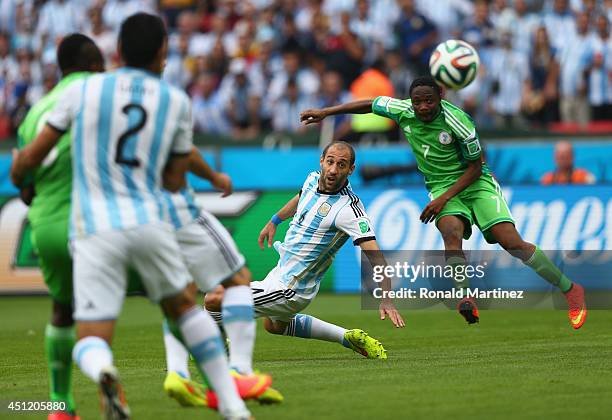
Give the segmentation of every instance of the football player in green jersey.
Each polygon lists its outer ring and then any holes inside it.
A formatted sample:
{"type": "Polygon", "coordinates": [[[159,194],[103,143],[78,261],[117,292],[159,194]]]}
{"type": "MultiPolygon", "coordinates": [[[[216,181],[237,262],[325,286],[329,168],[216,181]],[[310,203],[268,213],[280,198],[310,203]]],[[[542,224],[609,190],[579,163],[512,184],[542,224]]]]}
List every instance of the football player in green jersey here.
{"type": "MultiPolygon", "coordinates": [[[[50,380],[50,397],[53,402],[63,402],[65,409],[49,414],[49,419],[58,420],[76,419],[71,377],[72,363],[72,349],[75,343],[74,322],[72,316],[72,263],[68,247],[68,228],[71,198],[72,173],[70,149],[70,134],[66,132],[40,168],[36,169],[29,180],[27,187],[21,189],[21,197],[29,206],[28,219],[32,228],[32,239],[39,258],[41,270],[53,302],[51,320],[45,331],[45,348],[48,364],[50,380]]],[[[99,72],[104,70],[104,58],[93,40],[81,34],[71,34],[62,40],[57,51],[57,58],[62,77],[59,83],[45,96],[31,108],[18,130],[18,140],[20,149],[24,147],[35,139],[39,131],[44,127],[47,115],[54,107],[58,99],[70,84],[76,80],[87,77],[90,72],[99,72]]]]}
{"type": "MultiPolygon", "coordinates": [[[[410,99],[402,100],[385,96],[357,101],[321,109],[307,110],[301,113],[301,121],[306,124],[316,123],[331,115],[347,113],[359,114],[371,112],[394,120],[403,131],[414,153],[419,171],[425,176],[425,183],[432,199],[424,209],[420,217],[423,224],[434,221],[443,238],[448,265],[465,265],[465,257],[462,250],[462,239],[471,237],[471,225],[476,224],[489,243],[498,243],[511,254],[520,259],[547,281],[560,289],[564,294],[568,303],[570,323],[574,329],[581,328],[586,318],[587,311],[584,299],[584,289],[578,284],[571,282],[536,245],[524,241],[516,230],[512,216],[498,184],[484,161],[478,135],[471,117],[459,108],[441,98],[441,90],[432,77],[425,76],[414,79],[410,87],[410,99]]],[[[479,312],[472,298],[465,298],[459,302],[458,310],[470,325],[479,321],[479,312]]],[[[466,283],[455,282],[457,287],[467,287],[466,283]]]]}

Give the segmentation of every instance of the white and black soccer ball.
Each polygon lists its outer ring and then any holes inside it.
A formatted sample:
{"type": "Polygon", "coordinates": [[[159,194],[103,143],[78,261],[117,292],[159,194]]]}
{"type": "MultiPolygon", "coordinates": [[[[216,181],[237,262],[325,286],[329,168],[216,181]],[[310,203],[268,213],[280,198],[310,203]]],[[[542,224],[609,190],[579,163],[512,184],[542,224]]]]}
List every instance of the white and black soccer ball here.
{"type": "Polygon", "coordinates": [[[431,76],[441,85],[454,90],[462,89],[471,83],[477,75],[480,63],[478,54],[474,47],[462,40],[447,40],[437,46],[430,58],[429,64],[431,76]]]}

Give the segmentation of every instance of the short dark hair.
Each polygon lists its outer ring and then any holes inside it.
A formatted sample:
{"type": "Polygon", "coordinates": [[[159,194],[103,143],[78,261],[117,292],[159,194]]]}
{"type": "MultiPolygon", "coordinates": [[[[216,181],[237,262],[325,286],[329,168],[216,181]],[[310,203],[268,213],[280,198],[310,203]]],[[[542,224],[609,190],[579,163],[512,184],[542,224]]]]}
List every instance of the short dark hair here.
{"type": "Polygon", "coordinates": [[[417,87],[422,86],[427,86],[433,88],[435,92],[437,92],[440,97],[441,93],[441,87],[436,83],[435,79],[431,76],[421,76],[414,79],[411,84],[409,90],[409,95],[412,95],[413,90],[417,87]]]}
{"type": "Polygon", "coordinates": [[[104,59],[100,50],[92,39],[80,33],[73,33],[63,38],[57,49],[57,60],[60,70],[64,76],[70,72],[81,71],[89,71],[95,67],[103,68],[104,64],[104,59]]]}
{"type": "Polygon", "coordinates": [[[126,18],[121,25],[119,36],[120,47],[122,57],[126,65],[133,67],[144,68],[152,64],[167,38],[167,33],[166,28],[162,20],[157,16],[145,13],[137,13],[126,18]]]}
{"type": "Polygon", "coordinates": [[[350,158],[350,165],[353,165],[355,162],[355,151],[352,145],[344,141],[339,140],[337,141],[333,141],[326,145],[322,152],[322,157],[325,157],[329,149],[334,146],[340,146],[345,148],[349,150],[350,158]]]}

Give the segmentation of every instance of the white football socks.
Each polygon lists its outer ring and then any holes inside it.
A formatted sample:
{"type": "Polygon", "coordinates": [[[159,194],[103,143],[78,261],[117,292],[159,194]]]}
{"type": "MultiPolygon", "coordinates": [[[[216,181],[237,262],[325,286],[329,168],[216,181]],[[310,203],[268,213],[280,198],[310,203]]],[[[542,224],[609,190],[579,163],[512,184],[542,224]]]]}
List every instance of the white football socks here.
{"type": "Polygon", "coordinates": [[[74,347],[73,352],[73,359],[83,373],[97,383],[99,382],[100,373],[102,369],[113,365],[113,355],[109,345],[106,341],[99,337],[93,336],[88,336],[78,341],[74,347]]]}
{"type": "Polygon", "coordinates": [[[297,314],[294,319],[290,322],[283,334],[303,338],[309,338],[338,343],[343,344],[344,340],[344,334],[347,330],[338,326],[321,320],[312,316],[303,314],[297,314]]]}
{"type": "Polygon", "coordinates": [[[222,311],[223,325],[226,334],[230,342],[230,366],[236,369],[243,374],[249,374],[253,373],[252,364],[253,351],[256,332],[256,324],[254,319],[253,300],[252,292],[250,286],[235,286],[226,288],[222,304],[222,311]]]}
{"type": "Polygon", "coordinates": [[[167,372],[175,372],[182,376],[183,378],[190,379],[190,373],[188,367],[188,359],[189,355],[187,350],[179,340],[173,335],[168,326],[168,320],[163,320],[163,334],[165,349],[167,368],[167,372]]]}
{"type": "Polygon", "coordinates": [[[195,306],[180,317],[177,322],[184,340],[190,351],[216,393],[219,400],[219,410],[221,414],[229,412],[248,412],[244,403],[240,397],[233,379],[230,374],[224,348],[218,328],[212,318],[203,310],[195,306]]]}

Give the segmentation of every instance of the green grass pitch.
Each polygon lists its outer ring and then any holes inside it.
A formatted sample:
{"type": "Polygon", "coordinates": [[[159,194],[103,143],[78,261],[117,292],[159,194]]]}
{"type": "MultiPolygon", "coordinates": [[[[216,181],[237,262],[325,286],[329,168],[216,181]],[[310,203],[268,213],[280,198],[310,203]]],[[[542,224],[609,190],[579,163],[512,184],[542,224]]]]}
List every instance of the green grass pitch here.
{"type": "MultiPolygon", "coordinates": [[[[404,330],[392,329],[390,322],[377,320],[377,312],[360,310],[359,298],[355,296],[320,295],[308,309],[308,313],[349,328],[362,328],[381,340],[388,350],[388,361],[367,360],[336,344],[267,334],[259,325],[255,355],[256,367],[273,375],[275,385],[287,399],[281,406],[249,405],[257,419],[376,419],[423,418],[486,419],[609,418],[612,411],[612,311],[591,311],[584,327],[579,331],[571,330],[565,311],[482,311],[480,325],[468,326],[455,312],[443,310],[402,312],[408,324],[404,330]]],[[[116,363],[120,370],[134,419],[166,419],[217,418],[215,413],[206,409],[184,409],[166,397],[162,389],[165,367],[159,310],[143,298],[128,298],[126,302],[113,345],[116,363]]],[[[5,404],[7,400],[47,400],[47,377],[43,346],[43,331],[51,308],[48,298],[0,297],[0,349],[0,398],[5,404]]],[[[77,370],[74,384],[79,413],[83,420],[99,418],[96,387],[77,370]]],[[[17,418],[44,418],[44,414],[21,415],[17,418]]],[[[16,418],[5,410],[0,412],[0,418],[16,418]]]]}

